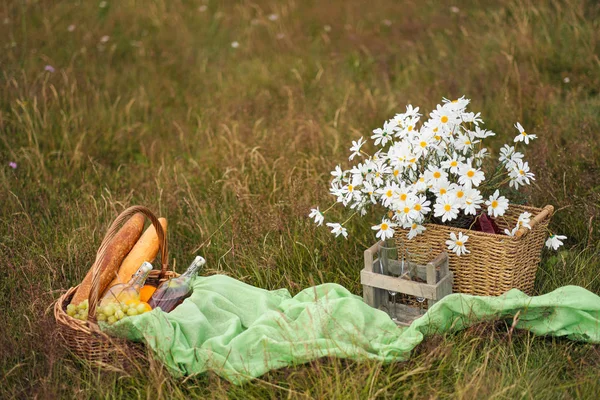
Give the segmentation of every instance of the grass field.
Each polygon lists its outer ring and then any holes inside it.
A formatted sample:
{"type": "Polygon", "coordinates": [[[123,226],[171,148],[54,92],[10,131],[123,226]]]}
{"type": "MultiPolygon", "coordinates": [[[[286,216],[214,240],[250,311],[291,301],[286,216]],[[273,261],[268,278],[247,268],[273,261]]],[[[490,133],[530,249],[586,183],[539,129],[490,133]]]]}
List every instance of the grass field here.
{"type": "Polygon", "coordinates": [[[509,336],[506,322],[480,325],[459,333],[431,338],[419,347],[410,361],[393,365],[328,359],[277,371],[238,388],[212,374],[181,380],[171,378],[160,366],[141,360],[137,369],[101,373],[68,356],[57,340],[50,303],[85,275],[108,224],[128,205],[144,204],[170,220],[170,253],[180,267],[200,253],[208,259],[208,273],[224,273],[265,289],[288,288],[292,293],[321,282],[338,282],[360,295],[359,269],[363,250],[375,241],[370,221],[350,223],[351,240],[338,240],[306,218],[311,206],[328,204],[329,171],[346,156],[350,141],[367,134],[410,102],[428,111],[444,97],[472,97],[472,109],[481,111],[487,128],[499,133],[491,144],[497,146],[514,137],[516,120],[538,136],[527,156],[538,180],[527,192],[527,201],[538,206],[553,204],[558,210],[550,228],[569,237],[561,252],[544,252],[536,283],[537,294],[571,283],[600,294],[600,7],[596,1],[518,1],[458,0],[453,2],[387,1],[283,1],[197,2],[177,0],[107,1],[4,0],[0,2],[0,370],[0,398],[187,398],[191,397],[272,398],[596,398],[600,390],[600,347],[517,332],[509,336]]]}

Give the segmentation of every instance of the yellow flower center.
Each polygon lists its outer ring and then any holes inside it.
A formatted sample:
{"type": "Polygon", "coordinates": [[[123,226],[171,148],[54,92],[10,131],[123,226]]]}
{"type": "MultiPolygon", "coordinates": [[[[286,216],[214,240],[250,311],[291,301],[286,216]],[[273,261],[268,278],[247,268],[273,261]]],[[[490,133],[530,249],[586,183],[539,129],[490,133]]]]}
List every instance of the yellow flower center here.
{"type": "Polygon", "coordinates": [[[414,163],[416,160],[417,159],[413,158],[409,160],[410,163],[414,163]]]}
{"type": "Polygon", "coordinates": [[[425,181],[424,177],[420,177],[419,180],[419,182],[424,182],[425,181]]]}
{"type": "Polygon", "coordinates": [[[446,123],[448,122],[448,117],[444,115],[444,116],[441,117],[441,122],[445,124],[446,123]]]}
{"type": "Polygon", "coordinates": [[[464,202],[466,202],[466,204],[471,205],[473,203],[472,199],[468,199],[464,202]]]}
{"type": "Polygon", "coordinates": [[[453,167],[456,167],[458,165],[457,161],[453,161],[455,160],[451,161],[450,165],[453,167]]]}
{"type": "Polygon", "coordinates": [[[408,130],[409,132],[413,130],[413,126],[411,124],[408,128],[408,130]]]}
{"type": "Polygon", "coordinates": [[[408,214],[410,212],[410,208],[409,207],[405,207],[403,210],[405,214],[408,214]]]}
{"type": "Polygon", "coordinates": [[[412,230],[417,229],[417,224],[415,223],[413,223],[411,227],[412,230]]]}
{"type": "Polygon", "coordinates": [[[393,173],[394,176],[397,177],[399,173],[399,170],[394,170],[393,173]]]}
{"type": "Polygon", "coordinates": [[[354,188],[353,187],[352,185],[348,185],[348,191],[351,192],[352,192],[354,188]]]}
{"type": "Polygon", "coordinates": [[[420,144],[421,147],[424,148],[427,146],[427,142],[423,141],[421,141],[420,144]]]}
{"type": "Polygon", "coordinates": [[[524,170],[520,169],[522,170],[519,170],[519,174],[521,175],[525,175],[525,174],[524,170]]]}
{"type": "Polygon", "coordinates": [[[467,145],[471,145],[471,141],[469,140],[465,140],[464,144],[467,145]]]}
{"type": "Polygon", "coordinates": [[[439,171],[435,171],[433,174],[433,177],[437,179],[439,179],[441,177],[441,173],[439,171]]]}
{"type": "Polygon", "coordinates": [[[491,203],[491,207],[494,208],[496,208],[498,205],[498,201],[494,200],[491,203]]]}
{"type": "Polygon", "coordinates": [[[400,200],[403,201],[405,201],[407,197],[407,194],[403,193],[400,195],[400,200]]]}
{"type": "Polygon", "coordinates": [[[380,177],[380,172],[376,172],[375,176],[378,177],[380,177]]]}
{"type": "Polygon", "coordinates": [[[527,136],[527,134],[524,130],[522,133],[523,136],[527,136]]]}
{"type": "Polygon", "coordinates": [[[435,135],[434,138],[439,141],[440,139],[441,141],[441,136],[435,135]]]}
{"type": "Polygon", "coordinates": [[[456,197],[458,198],[462,198],[464,196],[464,192],[463,191],[459,191],[456,193],[456,197]]]}
{"type": "Polygon", "coordinates": [[[445,188],[441,188],[440,190],[440,194],[442,195],[447,193],[447,190],[445,188]]]}
{"type": "Polygon", "coordinates": [[[450,204],[446,204],[444,207],[445,212],[446,211],[450,211],[452,208],[450,204]]]}
{"type": "Polygon", "coordinates": [[[385,230],[384,231],[388,229],[389,226],[387,225],[389,224],[383,223],[381,225],[381,230],[385,230]]]}
{"type": "Polygon", "coordinates": [[[456,244],[457,246],[461,247],[463,246],[463,242],[462,241],[458,241],[457,239],[456,244]]]}
{"type": "Polygon", "coordinates": [[[414,207],[414,208],[416,211],[420,211],[422,207],[421,208],[421,204],[417,203],[414,207]]]}
{"type": "Polygon", "coordinates": [[[472,178],[475,174],[476,173],[472,170],[469,170],[466,175],[470,178],[472,178]]]}
{"type": "Polygon", "coordinates": [[[388,197],[392,197],[393,194],[392,190],[388,190],[386,193],[387,198],[388,197]]]}
{"type": "Polygon", "coordinates": [[[433,129],[433,132],[436,133],[438,132],[439,128],[437,127],[433,129]]]}

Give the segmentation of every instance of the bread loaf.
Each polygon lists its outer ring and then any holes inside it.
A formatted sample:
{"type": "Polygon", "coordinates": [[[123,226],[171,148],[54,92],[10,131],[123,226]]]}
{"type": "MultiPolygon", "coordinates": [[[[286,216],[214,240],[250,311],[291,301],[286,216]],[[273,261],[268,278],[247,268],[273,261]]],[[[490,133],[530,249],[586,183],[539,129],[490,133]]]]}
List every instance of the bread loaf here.
{"type": "MultiPolygon", "coordinates": [[[[127,255],[141,236],[144,226],[145,218],[143,214],[139,213],[133,216],[128,220],[111,240],[106,249],[105,257],[100,267],[99,291],[100,297],[110,283],[115,277],[120,266],[127,255]]],[[[78,288],[70,303],[76,305],[89,298],[92,284],[93,269],[91,267],[86,276],[78,288]]]]}
{"type": "MultiPolygon", "coordinates": [[[[118,271],[117,277],[110,283],[109,288],[120,283],[127,283],[135,272],[139,269],[142,263],[146,261],[152,263],[157,255],[159,248],[159,239],[155,227],[151,224],[131,250],[127,256],[123,261],[118,271]]],[[[158,218],[166,236],[167,222],[165,218],[158,218]]]]}

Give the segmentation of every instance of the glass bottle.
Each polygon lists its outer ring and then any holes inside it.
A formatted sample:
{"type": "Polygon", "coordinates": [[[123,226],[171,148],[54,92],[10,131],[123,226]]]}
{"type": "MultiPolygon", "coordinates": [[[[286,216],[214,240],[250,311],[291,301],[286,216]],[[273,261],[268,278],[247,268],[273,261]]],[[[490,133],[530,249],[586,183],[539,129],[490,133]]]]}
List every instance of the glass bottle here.
{"type": "Polygon", "coordinates": [[[191,283],[197,274],[199,270],[206,262],[204,258],[200,256],[197,256],[187,269],[185,273],[178,277],[166,281],[160,284],[148,302],[152,308],[160,307],[162,311],[169,313],[180,304],[188,297],[191,295],[192,291],[191,283]]]}
{"type": "Polygon", "coordinates": [[[103,307],[110,303],[118,302],[126,304],[134,302],[139,302],[140,298],[140,290],[144,284],[150,272],[153,268],[149,262],[144,262],[132,277],[129,282],[115,285],[106,291],[100,302],[100,307],[103,307]]]}

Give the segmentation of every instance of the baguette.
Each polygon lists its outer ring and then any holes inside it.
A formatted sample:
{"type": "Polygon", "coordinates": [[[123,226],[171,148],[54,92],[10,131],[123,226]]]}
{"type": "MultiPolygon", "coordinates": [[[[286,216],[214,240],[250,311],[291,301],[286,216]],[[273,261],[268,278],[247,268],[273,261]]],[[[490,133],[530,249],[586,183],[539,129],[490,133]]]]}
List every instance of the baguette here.
{"type": "MultiPolygon", "coordinates": [[[[141,235],[144,227],[145,218],[143,214],[139,213],[131,217],[122,227],[110,241],[106,250],[105,257],[100,267],[99,293],[102,294],[110,283],[114,278],[123,260],[135,244],[141,235]]],[[[71,304],[78,306],[83,301],[89,298],[92,287],[93,268],[90,269],[71,300],[71,304]]]]}
{"type": "MultiPolygon", "coordinates": [[[[121,283],[127,283],[135,272],[139,269],[142,263],[146,261],[152,263],[157,255],[159,248],[159,239],[155,227],[151,224],[146,230],[123,261],[118,271],[117,277],[113,279],[108,288],[121,283]]],[[[167,220],[164,218],[158,218],[166,236],[167,224],[167,220]]]]}

